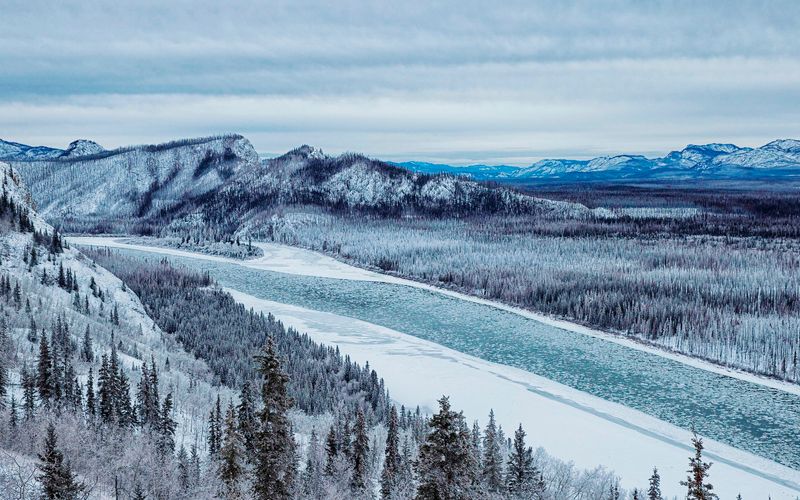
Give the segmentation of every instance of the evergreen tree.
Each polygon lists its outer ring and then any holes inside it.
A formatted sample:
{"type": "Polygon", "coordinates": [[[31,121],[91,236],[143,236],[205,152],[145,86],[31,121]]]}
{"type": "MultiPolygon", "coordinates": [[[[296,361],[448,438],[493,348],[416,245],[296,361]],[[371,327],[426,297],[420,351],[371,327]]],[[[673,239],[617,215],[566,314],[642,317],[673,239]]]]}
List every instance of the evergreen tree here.
{"type": "Polygon", "coordinates": [[[237,421],[236,412],[231,402],[226,412],[222,443],[219,453],[220,460],[218,473],[220,478],[224,485],[224,489],[222,493],[222,497],[230,500],[242,498],[240,483],[244,470],[242,463],[244,456],[244,451],[240,436],[237,427],[237,421]]]}
{"type": "Polygon", "coordinates": [[[448,397],[442,397],[439,401],[439,413],[432,416],[429,422],[430,431],[420,448],[418,460],[416,465],[419,482],[416,498],[420,500],[465,500],[475,497],[473,484],[475,479],[470,471],[472,458],[470,436],[463,418],[463,414],[451,410],[448,397]]]}
{"type": "Polygon", "coordinates": [[[88,417],[93,418],[96,414],[96,404],[95,397],[94,384],[93,369],[90,367],[88,374],[86,388],[86,410],[88,417]]]}
{"type": "Polygon", "coordinates": [[[396,489],[401,461],[399,446],[399,435],[397,410],[395,406],[391,406],[389,416],[388,429],[386,441],[384,465],[381,475],[381,498],[385,500],[393,498],[393,494],[396,489]]]}
{"type": "Polygon", "coordinates": [[[50,423],[47,428],[47,432],[44,443],[44,452],[38,455],[40,463],[36,465],[41,473],[38,477],[42,488],[42,498],[46,499],[69,500],[76,500],[85,488],[83,484],[77,482],[75,476],[72,472],[68,462],[65,462],[62,452],[57,448],[57,438],[54,425],[50,423]]]}
{"type": "Polygon", "coordinates": [[[21,376],[21,381],[23,389],[23,405],[25,420],[28,421],[34,417],[35,409],[36,379],[30,372],[26,366],[24,365],[21,376]]]}
{"type": "Polygon", "coordinates": [[[137,482],[134,487],[132,500],[146,500],[147,498],[139,482],[137,482]]]}
{"type": "Polygon", "coordinates": [[[101,358],[101,364],[98,375],[99,411],[100,418],[103,423],[109,424],[114,422],[115,416],[115,377],[109,368],[107,355],[103,354],[101,358]]]}
{"type": "Polygon", "coordinates": [[[255,451],[255,465],[253,487],[255,497],[260,500],[278,500],[290,498],[293,487],[295,447],[287,412],[292,407],[292,401],[288,394],[288,377],[282,370],[275,349],[274,340],[270,336],[263,354],[256,357],[259,372],[263,379],[262,394],[263,408],[258,412],[259,426],[256,434],[255,451]]]}
{"type": "Polygon", "coordinates": [[[209,419],[209,426],[208,443],[209,455],[212,459],[216,459],[220,449],[222,441],[221,403],[220,398],[218,394],[215,406],[214,406],[210,412],[209,419]]]}
{"type": "Polygon", "coordinates": [[[506,483],[509,495],[513,498],[527,498],[540,499],[544,496],[545,485],[541,472],[536,468],[533,462],[533,449],[525,444],[525,433],[521,424],[515,432],[511,453],[508,460],[506,483]]]}
{"type": "Polygon", "coordinates": [[[501,491],[503,485],[502,480],[503,476],[501,452],[501,440],[499,439],[493,410],[490,409],[489,420],[485,429],[483,439],[483,456],[481,476],[484,484],[489,492],[497,492],[501,491]]]}
{"type": "Polygon", "coordinates": [[[663,500],[663,499],[660,487],[660,476],[656,467],[654,469],[649,481],[648,496],[648,500],[663,500]]]}
{"type": "Polygon", "coordinates": [[[326,439],[325,449],[326,453],[326,457],[325,474],[329,476],[333,476],[335,469],[335,461],[339,451],[339,439],[337,435],[335,425],[331,425],[328,433],[326,439]]]}
{"type": "Polygon", "coordinates": [[[94,354],[92,345],[92,341],[90,333],[89,325],[87,324],[84,334],[81,349],[81,360],[85,362],[94,362],[94,354]]]}
{"type": "Polygon", "coordinates": [[[249,461],[254,457],[256,431],[257,427],[256,406],[250,383],[251,382],[245,381],[242,387],[239,403],[237,407],[238,427],[239,434],[242,438],[244,448],[249,461]]]}
{"type": "Polygon", "coordinates": [[[19,420],[16,397],[13,393],[11,397],[10,408],[9,423],[9,427],[12,432],[16,430],[19,420]]]}
{"type": "Polygon", "coordinates": [[[178,423],[174,421],[172,417],[173,404],[172,393],[168,393],[163,402],[159,427],[159,448],[162,453],[166,455],[170,455],[174,452],[175,446],[174,436],[178,423]]]}
{"type": "Polygon", "coordinates": [[[712,464],[704,462],[702,458],[702,452],[704,448],[702,440],[693,429],[692,444],[695,450],[695,455],[690,458],[690,468],[687,472],[689,474],[686,481],[681,482],[682,485],[687,487],[687,500],[709,500],[718,499],[717,495],[713,493],[713,486],[706,482],[708,475],[708,471],[712,464]]]}
{"type": "Polygon", "coordinates": [[[352,444],[351,461],[352,459],[353,473],[351,479],[351,487],[354,492],[358,494],[362,494],[367,490],[369,446],[369,439],[367,435],[367,429],[366,422],[363,410],[359,408],[356,415],[356,423],[354,429],[354,439],[352,444]]]}
{"type": "Polygon", "coordinates": [[[49,404],[54,395],[54,383],[52,370],[53,364],[53,359],[51,355],[50,350],[46,336],[42,335],[40,339],[37,369],[36,385],[41,401],[46,404],[49,404]]]}

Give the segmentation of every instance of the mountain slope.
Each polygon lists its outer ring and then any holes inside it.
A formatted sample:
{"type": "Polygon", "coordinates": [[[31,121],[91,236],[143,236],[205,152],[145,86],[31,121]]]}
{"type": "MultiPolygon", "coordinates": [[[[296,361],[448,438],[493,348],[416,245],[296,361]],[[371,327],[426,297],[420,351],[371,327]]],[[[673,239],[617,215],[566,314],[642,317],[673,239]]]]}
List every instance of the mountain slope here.
{"type": "Polygon", "coordinates": [[[179,232],[190,226],[211,233],[230,235],[244,228],[256,229],[277,211],[290,210],[346,211],[381,216],[415,215],[432,216],[457,216],[494,213],[581,216],[589,215],[590,211],[582,205],[538,199],[504,188],[495,187],[449,175],[424,175],[353,153],[332,157],[310,146],[302,146],[282,156],[260,162],[249,141],[241,136],[232,135],[203,139],[185,140],[157,146],[140,146],[74,157],[66,156],[47,161],[16,162],[43,215],[72,231],[149,233],[163,230],[179,232]]]}
{"type": "Polygon", "coordinates": [[[42,146],[31,146],[9,141],[0,140],[0,160],[17,161],[29,161],[55,158],[63,154],[63,150],[42,146]]]}
{"type": "Polygon", "coordinates": [[[47,161],[23,162],[15,163],[30,189],[42,215],[55,222],[77,219],[87,222],[107,223],[113,225],[115,221],[128,221],[146,218],[160,212],[168,211],[188,199],[205,194],[223,185],[225,181],[244,167],[258,165],[258,157],[250,142],[238,135],[228,135],[149,146],[138,146],[108,151],[77,145],[73,150],[96,151],[88,155],[76,156],[68,155],[47,161]]]}

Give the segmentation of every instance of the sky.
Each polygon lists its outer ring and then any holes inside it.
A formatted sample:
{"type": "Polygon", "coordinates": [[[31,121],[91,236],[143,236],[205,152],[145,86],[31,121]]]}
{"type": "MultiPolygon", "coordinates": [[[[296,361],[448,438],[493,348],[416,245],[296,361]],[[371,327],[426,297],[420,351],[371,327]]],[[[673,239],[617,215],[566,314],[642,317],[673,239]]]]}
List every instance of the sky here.
{"type": "Polygon", "coordinates": [[[190,1],[0,0],[0,139],[62,148],[76,138],[94,139],[107,148],[231,132],[242,133],[264,154],[284,152],[301,144],[311,144],[331,153],[356,150],[381,159],[526,165],[546,157],[584,158],[621,153],[660,155],[690,143],[727,142],[754,147],[778,138],[800,138],[800,1],[692,1],[494,2],[407,0],[402,2],[194,0],[190,1]]]}

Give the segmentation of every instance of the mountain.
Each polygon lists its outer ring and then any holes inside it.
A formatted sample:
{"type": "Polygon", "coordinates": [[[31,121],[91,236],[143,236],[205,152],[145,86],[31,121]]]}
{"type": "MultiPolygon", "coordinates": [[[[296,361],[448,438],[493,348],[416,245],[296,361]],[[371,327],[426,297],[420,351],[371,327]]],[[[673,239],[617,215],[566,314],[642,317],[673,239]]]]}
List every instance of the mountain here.
{"type": "Polygon", "coordinates": [[[690,145],[679,151],[673,151],[663,157],[649,158],[639,155],[620,155],[599,157],[589,160],[559,159],[547,159],[539,161],[528,167],[516,168],[503,165],[494,167],[482,165],[462,167],[415,162],[407,162],[399,164],[414,171],[435,172],[447,172],[478,179],[511,182],[548,181],[656,181],[740,179],[745,180],[770,179],[800,179],[800,141],[789,139],[773,141],[758,148],[739,147],[735,145],[715,143],[700,145],[690,145]]]}
{"type": "Polygon", "coordinates": [[[28,161],[50,159],[60,156],[64,151],[58,149],[42,146],[30,146],[14,142],[0,140],[0,160],[28,161]]]}
{"type": "Polygon", "coordinates": [[[245,227],[255,229],[280,210],[345,211],[381,216],[396,215],[456,216],[483,213],[588,215],[590,210],[578,204],[537,199],[506,188],[490,186],[471,180],[445,174],[427,175],[352,153],[332,157],[311,146],[303,146],[278,157],[260,161],[250,142],[239,134],[215,137],[182,140],[160,145],[130,147],[79,156],[66,155],[46,161],[19,161],[14,163],[29,186],[43,216],[72,231],[145,233],[189,227],[232,234],[245,227]]]}
{"type": "Polygon", "coordinates": [[[78,219],[84,222],[94,221],[114,226],[115,221],[133,221],[146,218],[160,212],[167,212],[189,199],[203,195],[220,187],[243,167],[254,168],[258,166],[258,156],[248,140],[237,134],[171,142],[158,145],[136,146],[107,151],[92,143],[78,141],[71,145],[72,154],[67,154],[45,161],[14,162],[30,189],[42,215],[49,219],[61,222],[72,219],[78,219]],[[87,157],[81,153],[93,151],[87,157]]]}
{"type": "Polygon", "coordinates": [[[104,148],[94,141],[81,139],[71,142],[68,147],[63,153],[59,155],[59,158],[71,158],[88,156],[98,154],[104,152],[104,148]]]}

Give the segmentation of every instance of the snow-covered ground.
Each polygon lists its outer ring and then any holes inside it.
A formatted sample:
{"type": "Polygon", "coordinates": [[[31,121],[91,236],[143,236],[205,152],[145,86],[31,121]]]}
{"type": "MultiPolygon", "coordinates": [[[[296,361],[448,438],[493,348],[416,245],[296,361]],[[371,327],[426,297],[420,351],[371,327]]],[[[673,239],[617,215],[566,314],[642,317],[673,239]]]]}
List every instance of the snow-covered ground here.
{"type": "MultiPolygon", "coordinates": [[[[285,323],[309,334],[316,340],[339,348],[360,363],[368,361],[386,381],[394,401],[413,407],[419,404],[428,411],[436,409],[436,400],[443,394],[450,395],[455,407],[464,409],[468,419],[484,419],[490,408],[494,409],[500,422],[509,433],[520,422],[528,432],[532,443],[563,459],[571,460],[581,467],[593,467],[602,463],[620,475],[626,488],[644,487],[654,465],[662,474],[664,491],[671,495],[681,495],[684,489],[678,485],[684,477],[688,463],[690,435],[687,431],[627,407],[609,402],[525,371],[485,361],[397,331],[355,319],[261,299],[233,290],[229,290],[237,300],[257,310],[270,311],[285,323]]],[[[105,237],[69,238],[75,244],[128,248],[215,261],[232,262],[249,267],[294,274],[397,283],[430,289],[475,302],[490,303],[483,300],[356,268],[314,252],[276,244],[259,244],[265,254],[261,258],[243,261],[170,249],[127,244],[105,237]]],[[[748,498],[794,499],[800,496],[800,472],[720,443],[706,439],[708,458],[712,460],[711,478],[722,498],[733,498],[739,493],[748,498]]],[[[792,391],[797,390],[794,386],[720,368],[684,357],[675,357],[700,367],[792,391]]],[[[550,324],[628,344],[625,340],[565,322],[541,317],[550,324]]],[[[490,304],[538,319],[537,315],[494,303],[490,304]]],[[[650,349],[631,342],[631,348],[650,349]]]]}
{"type": "MultiPolygon", "coordinates": [[[[662,488],[665,494],[681,496],[685,489],[678,484],[684,479],[688,463],[690,435],[687,431],[624,406],[609,402],[525,371],[480,359],[388,328],[351,318],[261,299],[227,288],[236,300],[257,311],[270,312],[287,325],[307,333],[318,342],[339,347],[341,351],[360,363],[369,362],[385,380],[393,400],[412,408],[418,404],[430,413],[436,409],[436,400],[443,394],[449,395],[454,407],[463,409],[469,421],[478,419],[485,423],[489,409],[494,408],[498,421],[509,434],[521,422],[525,428],[531,444],[542,447],[559,458],[572,461],[581,468],[591,468],[601,463],[619,474],[626,489],[644,488],[653,466],[657,466],[662,476],[662,488]]],[[[746,498],[795,499],[800,493],[800,472],[711,440],[705,440],[708,459],[714,462],[710,478],[721,498],[734,498],[739,492],[746,498]]]]}

